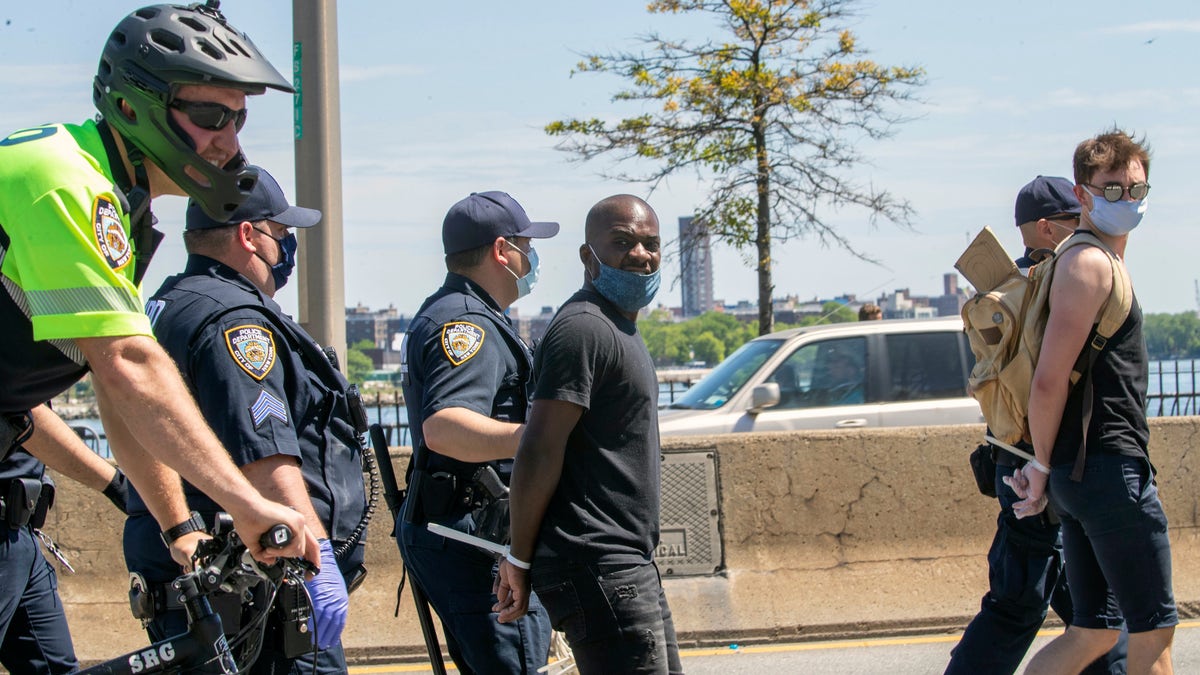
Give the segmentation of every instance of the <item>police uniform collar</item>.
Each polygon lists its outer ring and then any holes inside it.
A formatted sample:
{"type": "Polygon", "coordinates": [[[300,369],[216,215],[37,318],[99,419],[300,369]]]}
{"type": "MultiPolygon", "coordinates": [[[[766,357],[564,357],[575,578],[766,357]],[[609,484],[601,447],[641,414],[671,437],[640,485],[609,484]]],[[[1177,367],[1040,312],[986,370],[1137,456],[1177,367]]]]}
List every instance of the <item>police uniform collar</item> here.
{"type": "Polygon", "coordinates": [[[453,272],[449,272],[446,277],[443,286],[449,290],[466,293],[476,297],[499,315],[504,316],[504,311],[494,299],[483,287],[467,277],[453,272]]]}
{"type": "Polygon", "coordinates": [[[189,254],[184,272],[185,275],[208,275],[219,277],[243,288],[247,291],[257,295],[260,291],[251,281],[235,269],[216,259],[200,254],[189,254]]]}

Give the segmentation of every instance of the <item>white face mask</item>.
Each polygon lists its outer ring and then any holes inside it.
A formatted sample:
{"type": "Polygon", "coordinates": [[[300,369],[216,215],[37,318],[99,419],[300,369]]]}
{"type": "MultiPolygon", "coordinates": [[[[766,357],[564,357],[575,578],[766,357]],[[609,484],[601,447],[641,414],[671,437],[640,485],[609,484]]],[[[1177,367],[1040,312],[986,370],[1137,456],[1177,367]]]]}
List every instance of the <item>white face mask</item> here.
{"type": "Polygon", "coordinates": [[[530,266],[530,270],[526,275],[519,277],[510,269],[505,267],[516,280],[516,286],[518,295],[518,299],[525,297],[531,292],[539,279],[540,269],[539,270],[540,262],[536,250],[531,244],[529,253],[527,254],[518,247],[510,242],[506,241],[510,246],[529,261],[530,266]]]}
{"type": "Polygon", "coordinates": [[[1093,205],[1089,215],[1091,222],[1100,232],[1113,236],[1119,236],[1126,235],[1138,226],[1148,207],[1148,197],[1137,201],[1122,200],[1117,202],[1109,202],[1102,196],[1093,195],[1092,200],[1093,205]]]}

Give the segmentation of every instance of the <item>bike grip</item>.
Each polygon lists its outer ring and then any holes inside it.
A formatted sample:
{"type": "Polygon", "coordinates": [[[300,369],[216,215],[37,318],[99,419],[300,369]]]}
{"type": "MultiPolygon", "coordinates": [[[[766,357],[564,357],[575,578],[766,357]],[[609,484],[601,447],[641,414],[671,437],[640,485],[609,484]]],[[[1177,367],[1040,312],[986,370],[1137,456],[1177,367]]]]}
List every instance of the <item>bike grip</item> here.
{"type": "Polygon", "coordinates": [[[259,542],[263,548],[284,548],[293,540],[294,535],[290,527],[281,523],[272,527],[260,537],[259,542]]]}

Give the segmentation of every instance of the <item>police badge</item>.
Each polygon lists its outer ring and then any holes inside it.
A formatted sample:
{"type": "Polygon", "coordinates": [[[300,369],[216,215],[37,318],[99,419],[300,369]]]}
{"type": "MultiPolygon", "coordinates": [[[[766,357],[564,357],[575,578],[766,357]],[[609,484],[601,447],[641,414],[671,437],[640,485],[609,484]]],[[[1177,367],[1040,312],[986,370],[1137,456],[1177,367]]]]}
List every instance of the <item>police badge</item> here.
{"type": "Polygon", "coordinates": [[[115,205],[103,197],[97,196],[93,206],[93,224],[94,234],[99,250],[110,267],[115,270],[120,270],[128,264],[132,256],[132,249],[127,238],[119,212],[115,205]]]}
{"type": "Polygon", "coordinates": [[[254,379],[260,381],[264,379],[273,367],[276,359],[276,352],[272,332],[259,325],[243,325],[226,330],[224,333],[228,349],[236,364],[254,379]]]}
{"type": "Polygon", "coordinates": [[[456,322],[443,325],[442,342],[443,350],[452,364],[456,366],[461,365],[476,355],[481,347],[485,336],[484,330],[475,324],[464,322],[456,322]]]}

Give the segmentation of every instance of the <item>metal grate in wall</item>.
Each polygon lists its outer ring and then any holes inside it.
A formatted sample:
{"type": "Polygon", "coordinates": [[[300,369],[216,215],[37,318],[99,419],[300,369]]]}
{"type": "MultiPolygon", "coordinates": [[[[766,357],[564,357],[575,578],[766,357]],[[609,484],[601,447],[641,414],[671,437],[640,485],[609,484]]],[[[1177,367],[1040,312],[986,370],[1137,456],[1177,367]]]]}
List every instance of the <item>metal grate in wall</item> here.
{"type": "Polygon", "coordinates": [[[723,567],[723,548],[720,523],[720,506],[717,482],[717,453],[713,450],[664,453],[662,463],[662,499],[660,519],[661,527],[660,543],[654,557],[663,576],[707,575],[719,572],[723,567]]]}

